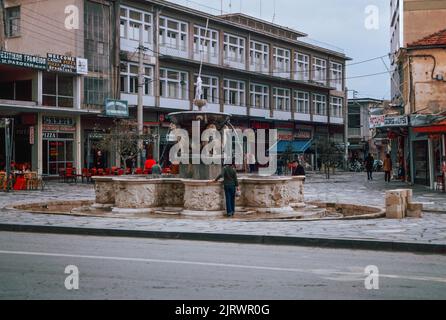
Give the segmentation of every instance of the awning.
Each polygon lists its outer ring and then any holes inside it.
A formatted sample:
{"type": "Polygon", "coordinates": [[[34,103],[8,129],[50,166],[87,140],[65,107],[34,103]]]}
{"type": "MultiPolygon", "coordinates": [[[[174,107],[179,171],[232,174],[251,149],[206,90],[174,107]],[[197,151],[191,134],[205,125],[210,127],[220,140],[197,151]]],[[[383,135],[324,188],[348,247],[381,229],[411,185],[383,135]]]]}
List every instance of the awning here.
{"type": "Polygon", "coordinates": [[[310,147],[312,143],[312,140],[304,140],[302,141],[279,141],[277,145],[277,153],[283,153],[287,151],[288,149],[292,151],[290,152],[297,153],[303,153],[307,151],[310,147]]]}
{"type": "Polygon", "coordinates": [[[414,127],[413,130],[416,133],[446,133],[446,120],[444,120],[442,121],[434,124],[434,125],[419,127],[414,127]]]}

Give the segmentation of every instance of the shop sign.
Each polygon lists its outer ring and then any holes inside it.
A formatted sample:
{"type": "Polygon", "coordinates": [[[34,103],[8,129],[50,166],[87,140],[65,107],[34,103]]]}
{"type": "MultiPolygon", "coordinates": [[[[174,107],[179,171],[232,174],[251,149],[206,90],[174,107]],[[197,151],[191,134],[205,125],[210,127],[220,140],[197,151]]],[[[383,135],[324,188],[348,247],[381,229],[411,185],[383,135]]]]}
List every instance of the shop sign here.
{"type": "Polygon", "coordinates": [[[294,129],[294,124],[292,123],[275,123],[275,128],[280,129],[294,129]]]}
{"type": "Polygon", "coordinates": [[[385,117],[384,115],[381,115],[377,116],[370,116],[369,120],[370,128],[374,128],[383,127],[384,125],[384,121],[385,117]]]}
{"type": "Polygon", "coordinates": [[[77,74],[86,75],[88,75],[88,60],[83,58],[76,58],[76,63],[77,67],[76,68],[77,74]]]}
{"type": "Polygon", "coordinates": [[[61,117],[43,117],[43,124],[46,125],[52,125],[69,126],[73,126],[76,124],[73,118],[61,117]]]}
{"type": "Polygon", "coordinates": [[[312,137],[312,131],[308,130],[297,130],[297,131],[294,135],[294,139],[297,140],[310,140],[312,137]]]}
{"type": "Polygon", "coordinates": [[[270,129],[270,123],[266,123],[254,121],[252,121],[251,124],[251,128],[254,129],[270,129]]]}
{"type": "Polygon", "coordinates": [[[46,70],[47,68],[47,62],[46,58],[35,56],[19,53],[10,52],[4,51],[0,51],[0,64],[11,65],[20,67],[33,68],[33,69],[46,70]]]}
{"type": "Polygon", "coordinates": [[[85,75],[88,74],[88,60],[86,59],[73,57],[50,53],[48,53],[47,56],[47,66],[48,64],[47,71],[58,72],[77,74],[81,74],[85,75]]]}
{"type": "Polygon", "coordinates": [[[56,139],[58,136],[57,132],[43,132],[43,139],[56,139]]]}
{"type": "Polygon", "coordinates": [[[294,140],[293,133],[288,131],[279,131],[278,134],[278,140],[281,141],[292,141],[294,140]]]}
{"type": "Polygon", "coordinates": [[[74,134],[70,133],[49,132],[43,132],[42,137],[44,140],[61,139],[74,139],[74,134]]]}
{"type": "Polygon", "coordinates": [[[393,117],[386,117],[384,120],[384,126],[387,127],[395,127],[408,126],[408,117],[406,116],[395,116],[393,117]]]}
{"type": "Polygon", "coordinates": [[[30,145],[34,145],[35,141],[34,127],[32,125],[29,129],[29,143],[30,145]]]}
{"type": "Polygon", "coordinates": [[[406,116],[387,116],[381,115],[379,116],[371,116],[370,119],[370,127],[372,128],[393,127],[403,127],[408,126],[408,117],[406,116]]]}
{"type": "Polygon", "coordinates": [[[105,112],[106,116],[113,117],[129,117],[129,112],[128,103],[127,101],[119,100],[107,99],[105,102],[105,112]]]}

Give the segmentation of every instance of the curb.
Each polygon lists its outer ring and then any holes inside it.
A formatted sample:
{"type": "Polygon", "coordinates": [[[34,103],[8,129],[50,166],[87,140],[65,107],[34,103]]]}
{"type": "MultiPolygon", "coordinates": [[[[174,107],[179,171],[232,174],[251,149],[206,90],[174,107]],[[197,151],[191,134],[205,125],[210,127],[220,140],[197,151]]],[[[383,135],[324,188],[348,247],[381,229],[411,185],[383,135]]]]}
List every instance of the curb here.
{"type": "Polygon", "coordinates": [[[0,224],[0,231],[13,232],[41,233],[54,234],[80,235],[95,236],[140,238],[153,239],[176,240],[201,241],[228,243],[274,245],[316,247],[323,248],[352,249],[363,250],[382,251],[405,252],[431,254],[446,254],[446,244],[413,243],[407,242],[397,242],[370,240],[326,238],[294,237],[278,236],[256,235],[246,235],[228,234],[206,233],[170,232],[134,230],[101,229],[55,226],[25,225],[9,224],[0,224]]]}

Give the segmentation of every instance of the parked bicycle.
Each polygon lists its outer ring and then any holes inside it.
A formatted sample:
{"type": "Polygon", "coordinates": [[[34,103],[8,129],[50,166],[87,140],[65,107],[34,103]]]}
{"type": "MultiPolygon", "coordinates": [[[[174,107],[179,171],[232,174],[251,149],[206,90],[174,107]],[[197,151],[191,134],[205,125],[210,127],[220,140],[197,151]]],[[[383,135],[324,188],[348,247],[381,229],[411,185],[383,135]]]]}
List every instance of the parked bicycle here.
{"type": "Polygon", "coordinates": [[[362,172],[364,171],[364,167],[362,163],[357,160],[355,161],[350,163],[349,166],[349,171],[352,172],[362,172]]]}

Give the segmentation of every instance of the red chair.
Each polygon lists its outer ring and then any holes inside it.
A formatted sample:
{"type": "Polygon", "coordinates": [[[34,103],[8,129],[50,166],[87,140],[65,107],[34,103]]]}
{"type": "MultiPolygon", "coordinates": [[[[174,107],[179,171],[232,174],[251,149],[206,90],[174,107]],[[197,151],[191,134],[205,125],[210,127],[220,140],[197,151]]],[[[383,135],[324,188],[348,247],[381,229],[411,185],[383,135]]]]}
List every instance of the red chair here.
{"type": "Polygon", "coordinates": [[[135,172],[136,175],[143,175],[144,173],[143,169],[139,168],[137,168],[135,172]]]}
{"type": "Polygon", "coordinates": [[[111,176],[112,172],[110,168],[106,168],[105,171],[105,175],[109,176],[110,174],[111,176]]]}
{"type": "Polygon", "coordinates": [[[103,176],[104,174],[104,170],[102,169],[98,169],[97,174],[99,176],[103,176]]]}
{"type": "Polygon", "coordinates": [[[90,172],[91,176],[96,176],[97,174],[97,169],[96,168],[92,168],[91,170],[90,168],[90,172]]]}
{"type": "Polygon", "coordinates": [[[118,169],[117,171],[117,175],[120,176],[124,175],[125,173],[126,172],[122,169],[118,169]]]}
{"type": "Polygon", "coordinates": [[[24,176],[17,176],[15,183],[13,187],[13,189],[17,191],[22,190],[26,190],[26,178],[25,180],[24,176]]]}
{"type": "Polygon", "coordinates": [[[73,168],[67,168],[65,174],[65,182],[67,182],[71,180],[72,182],[77,183],[77,176],[73,168]]]}
{"type": "Polygon", "coordinates": [[[127,175],[131,175],[132,173],[132,172],[131,168],[127,168],[125,171],[126,176],[127,175]]]}
{"type": "Polygon", "coordinates": [[[82,183],[84,183],[84,179],[86,179],[87,183],[92,181],[91,180],[92,175],[89,171],[88,168],[83,168],[82,171],[82,183]]]}

